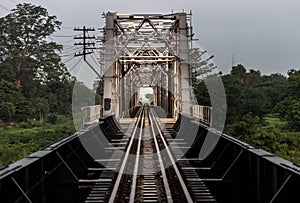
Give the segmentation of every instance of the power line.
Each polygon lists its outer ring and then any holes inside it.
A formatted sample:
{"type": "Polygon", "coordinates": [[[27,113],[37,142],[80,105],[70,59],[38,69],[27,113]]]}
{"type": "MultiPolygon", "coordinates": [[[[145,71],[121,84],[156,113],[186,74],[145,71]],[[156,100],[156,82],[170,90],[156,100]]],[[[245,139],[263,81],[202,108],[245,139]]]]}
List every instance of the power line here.
{"type": "Polygon", "coordinates": [[[64,61],[61,62],[65,64],[66,63],[67,63],[72,60],[76,58],[73,56],[71,58],[67,59],[64,61]]]}
{"type": "MultiPolygon", "coordinates": [[[[69,71],[70,72],[72,72],[81,61],[82,59],[81,57],[77,62],[69,71]]],[[[73,60],[75,58],[74,56],[73,60]]]]}
{"type": "Polygon", "coordinates": [[[72,37],[73,39],[73,36],[69,35],[50,35],[53,37],[64,38],[68,38],[72,37]]]}
{"type": "Polygon", "coordinates": [[[90,55],[92,59],[95,63],[95,64],[100,65],[97,59],[96,60],[94,55],[90,55]]]}
{"type": "Polygon", "coordinates": [[[67,48],[69,49],[65,49],[62,51],[62,55],[59,56],[66,55],[70,55],[71,53],[73,57],[75,53],[81,50],[81,48],[75,48],[77,49],[71,48],[67,48]]]}
{"type": "Polygon", "coordinates": [[[90,67],[98,77],[101,77],[98,71],[96,70],[95,69],[88,61],[85,61],[90,67]]]}
{"type": "Polygon", "coordinates": [[[73,54],[77,52],[70,52],[72,53],[68,53],[60,55],[58,56],[62,57],[66,57],[73,56],[75,55],[73,54]]]}

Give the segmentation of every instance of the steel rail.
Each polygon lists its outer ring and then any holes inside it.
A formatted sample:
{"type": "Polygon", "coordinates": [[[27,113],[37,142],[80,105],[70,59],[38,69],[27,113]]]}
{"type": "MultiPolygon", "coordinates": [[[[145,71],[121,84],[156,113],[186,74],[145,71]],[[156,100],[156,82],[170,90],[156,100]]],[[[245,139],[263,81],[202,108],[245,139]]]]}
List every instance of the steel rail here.
{"type": "MultiPolygon", "coordinates": [[[[154,119],[154,123],[156,127],[157,128],[161,139],[169,156],[171,162],[176,174],[182,188],[184,192],[185,196],[187,200],[187,202],[193,202],[193,200],[191,196],[183,179],[181,174],[180,173],[175,161],[171,152],[168,145],[167,144],[163,135],[162,134],[161,130],[158,124],[158,121],[155,119],[154,119]]],[[[152,109],[150,109],[149,114],[150,114],[155,118],[155,116],[154,115],[152,111],[154,110],[152,109]]]]}
{"type": "MultiPolygon", "coordinates": [[[[141,144],[143,129],[145,115],[145,111],[143,109],[143,114],[140,116],[142,116],[141,121],[141,125],[139,135],[138,141],[138,145],[137,149],[135,162],[133,175],[132,180],[132,184],[131,189],[129,202],[132,203],[136,202],[135,201],[135,197],[136,189],[138,174],[139,160],[140,156],[141,144]]],[[[137,124],[138,126],[138,123],[137,124]]]]}
{"type": "MultiPolygon", "coordinates": [[[[160,151],[160,150],[156,136],[156,134],[154,128],[154,124],[153,119],[155,120],[155,118],[154,118],[152,119],[150,115],[150,109],[149,112],[149,116],[150,124],[154,141],[155,143],[156,151],[158,158],[161,171],[164,185],[167,197],[167,199],[168,203],[172,203],[173,201],[173,200],[170,188],[167,177],[163,161],[160,151]]],[[[159,131],[161,130],[159,129],[158,129],[159,131]]]]}
{"type": "Polygon", "coordinates": [[[113,190],[110,196],[109,203],[114,203],[117,196],[118,191],[122,177],[124,173],[125,167],[127,163],[128,158],[130,154],[131,147],[132,147],[138,125],[142,117],[141,117],[143,110],[143,108],[140,113],[133,131],[131,135],[131,138],[128,146],[119,172],[115,183],[114,186],[113,190]]]}

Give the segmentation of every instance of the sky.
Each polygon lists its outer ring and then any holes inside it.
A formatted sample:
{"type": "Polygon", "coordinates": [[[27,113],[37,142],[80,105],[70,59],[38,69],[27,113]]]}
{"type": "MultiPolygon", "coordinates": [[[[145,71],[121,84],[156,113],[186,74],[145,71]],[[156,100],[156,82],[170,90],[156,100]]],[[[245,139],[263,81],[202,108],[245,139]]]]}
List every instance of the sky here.
{"type": "MultiPolygon", "coordinates": [[[[139,0],[33,0],[24,1],[20,0],[1,0],[0,5],[0,17],[5,16],[9,10],[15,7],[16,3],[24,2],[28,2],[46,7],[51,15],[56,15],[63,23],[62,28],[55,39],[63,43],[61,44],[68,44],[70,51],[73,43],[72,38],[74,34],[73,27],[79,27],[84,26],[99,28],[104,26],[104,19],[100,17],[103,12],[134,13],[158,13],[167,14],[173,12],[185,11],[193,13],[192,23],[195,35],[197,45],[208,52],[210,55],[214,55],[214,61],[220,71],[224,73],[230,72],[232,64],[232,58],[234,58],[234,65],[238,64],[242,64],[248,69],[258,69],[264,74],[278,73],[286,74],[288,70],[293,68],[300,69],[300,0],[183,0],[151,0],[147,1],[139,0]],[[62,35],[65,37],[58,37],[62,35]]],[[[74,66],[79,63],[79,59],[69,60],[70,66],[74,66]]],[[[92,74],[92,71],[83,69],[88,74],[92,74]]],[[[92,56],[91,60],[96,58],[98,56],[92,56]]],[[[76,73],[76,68],[71,69],[76,73]]],[[[100,35],[99,31],[96,35],[100,35]]]]}

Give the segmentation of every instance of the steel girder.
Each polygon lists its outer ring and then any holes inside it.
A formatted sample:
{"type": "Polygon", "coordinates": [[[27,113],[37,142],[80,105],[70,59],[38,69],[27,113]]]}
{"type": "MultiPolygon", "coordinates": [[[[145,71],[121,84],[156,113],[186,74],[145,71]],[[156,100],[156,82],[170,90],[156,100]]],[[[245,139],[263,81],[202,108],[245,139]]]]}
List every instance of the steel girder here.
{"type": "Polygon", "coordinates": [[[132,101],[133,94],[139,91],[139,88],[145,85],[154,87],[156,105],[159,105],[167,111],[168,115],[175,116],[181,111],[189,113],[192,105],[189,61],[190,43],[188,36],[189,32],[186,13],[177,13],[165,15],[159,14],[121,14],[109,12],[105,14],[106,21],[106,25],[104,29],[104,57],[105,61],[103,73],[104,85],[104,105],[104,115],[114,113],[117,117],[128,113],[128,109],[138,103],[137,95],[132,101]]]}

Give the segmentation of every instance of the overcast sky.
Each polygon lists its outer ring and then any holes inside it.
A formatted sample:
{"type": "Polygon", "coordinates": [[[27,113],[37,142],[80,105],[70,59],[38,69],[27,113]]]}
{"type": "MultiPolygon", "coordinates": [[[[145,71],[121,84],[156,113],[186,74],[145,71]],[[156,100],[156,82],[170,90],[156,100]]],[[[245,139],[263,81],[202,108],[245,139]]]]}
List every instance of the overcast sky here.
{"type": "MultiPolygon", "coordinates": [[[[65,35],[73,35],[74,33],[71,28],[85,25],[97,28],[104,26],[104,19],[101,18],[101,13],[110,11],[122,13],[161,13],[165,14],[184,10],[188,12],[192,9],[193,15],[193,25],[195,34],[195,38],[199,38],[198,44],[210,54],[215,56],[214,61],[220,70],[227,74],[230,71],[232,62],[232,55],[234,55],[235,64],[242,63],[246,68],[259,69],[264,74],[268,74],[278,72],[286,74],[287,70],[293,68],[300,68],[300,0],[151,0],[147,1],[139,0],[36,0],[23,1],[19,0],[1,0],[0,7],[0,15],[1,17],[9,13],[4,9],[12,9],[16,3],[23,2],[30,2],[34,4],[38,4],[48,9],[49,13],[56,16],[63,22],[62,33],[65,35]]],[[[59,38],[66,43],[71,40],[59,38]]]]}

